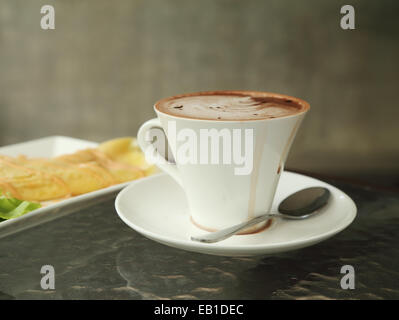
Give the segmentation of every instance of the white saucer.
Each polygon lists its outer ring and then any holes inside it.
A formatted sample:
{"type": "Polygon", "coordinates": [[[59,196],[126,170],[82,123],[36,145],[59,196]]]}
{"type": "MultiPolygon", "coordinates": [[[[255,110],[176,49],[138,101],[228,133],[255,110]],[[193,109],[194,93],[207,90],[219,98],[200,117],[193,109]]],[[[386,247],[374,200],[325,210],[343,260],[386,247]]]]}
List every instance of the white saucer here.
{"type": "Polygon", "coordinates": [[[218,243],[208,244],[190,241],[190,235],[199,235],[206,232],[190,223],[184,191],[172,178],[165,174],[159,174],[133,182],[119,193],[115,201],[116,210],[120,218],[129,226],[146,237],[166,245],[185,250],[214,255],[231,256],[248,256],[270,254],[303,248],[320,242],[338,233],[351,224],[355,217],[357,209],[351,198],[337,188],[316,179],[290,172],[283,172],[281,177],[272,208],[272,212],[276,212],[278,203],[290,194],[307,187],[314,186],[325,186],[331,191],[331,197],[328,204],[319,215],[300,221],[291,221],[274,218],[272,226],[264,231],[250,235],[237,235],[218,243]]]}

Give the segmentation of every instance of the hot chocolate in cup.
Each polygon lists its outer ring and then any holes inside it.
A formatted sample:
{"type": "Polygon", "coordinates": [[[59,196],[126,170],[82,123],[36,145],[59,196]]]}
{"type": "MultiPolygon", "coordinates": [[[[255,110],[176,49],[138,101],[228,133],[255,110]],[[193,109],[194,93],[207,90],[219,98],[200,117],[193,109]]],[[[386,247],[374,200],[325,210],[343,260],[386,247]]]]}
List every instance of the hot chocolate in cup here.
{"type": "Polygon", "coordinates": [[[294,98],[271,93],[248,91],[216,91],[212,92],[203,92],[176,96],[161,100],[155,104],[156,110],[174,116],[192,119],[216,121],[245,121],[271,119],[289,116],[303,112],[307,105],[304,101],[294,98]]]}
{"type": "MultiPolygon", "coordinates": [[[[303,100],[294,97],[273,93],[253,91],[213,91],[178,95],[160,100],[153,105],[158,118],[150,120],[143,124],[138,133],[138,142],[143,151],[163,170],[174,178],[182,187],[186,195],[189,213],[188,217],[196,226],[209,231],[219,230],[251,219],[270,210],[280,176],[291,145],[298,129],[306,113],[309,109],[309,104],[303,100]],[[167,162],[154,148],[153,139],[149,133],[154,128],[162,129],[165,133],[176,163],[167,162]]],[[[242,232],[246,234],[262,230],[271,225],[271,220],[242,232]]]]}

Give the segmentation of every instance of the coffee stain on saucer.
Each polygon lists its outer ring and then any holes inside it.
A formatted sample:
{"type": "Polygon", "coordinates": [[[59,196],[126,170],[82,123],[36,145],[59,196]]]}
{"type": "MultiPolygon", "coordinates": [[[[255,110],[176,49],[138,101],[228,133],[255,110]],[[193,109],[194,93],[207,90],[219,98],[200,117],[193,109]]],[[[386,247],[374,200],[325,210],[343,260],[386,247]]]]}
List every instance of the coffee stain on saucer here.
{"type": "MultiPolygon", "coordinates": [[[[273,221],[272,217],[265,222],[263,224],[261,221],[262,226],[258,227],[257,226],[246,229],[243,231],[236,234],[237,235],[247,235],[259,233],[271,227],[273,221]]],[[[208,232],[216,232],[220,230],[203,226],[199,224],[190,216],[190,220],[192,224],[196,226],[198,228],[208,232]]]]}

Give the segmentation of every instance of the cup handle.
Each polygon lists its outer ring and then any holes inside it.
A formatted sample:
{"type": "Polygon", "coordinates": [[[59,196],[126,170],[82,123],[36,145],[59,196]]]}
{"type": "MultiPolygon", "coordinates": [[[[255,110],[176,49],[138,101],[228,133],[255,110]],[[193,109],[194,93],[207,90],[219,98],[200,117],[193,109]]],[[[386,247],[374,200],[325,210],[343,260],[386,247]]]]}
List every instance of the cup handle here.
{"type": "Polygon", "coordinates": [[[152,152],[152,157],[154,164],[167,173],[173,178],[182,186],[182,183],[179,172],[176,165],[171,163],[156,150],[152,147],[152,143],[151,139],[147,136],[150,129],[154,128],[158,128],[162,130],[161,124],[158,118],[154,118],[145,122],[140,128],[137,135],[137,140],[140,147],[146,156],[147,160],[147,152],[152,152]]]}

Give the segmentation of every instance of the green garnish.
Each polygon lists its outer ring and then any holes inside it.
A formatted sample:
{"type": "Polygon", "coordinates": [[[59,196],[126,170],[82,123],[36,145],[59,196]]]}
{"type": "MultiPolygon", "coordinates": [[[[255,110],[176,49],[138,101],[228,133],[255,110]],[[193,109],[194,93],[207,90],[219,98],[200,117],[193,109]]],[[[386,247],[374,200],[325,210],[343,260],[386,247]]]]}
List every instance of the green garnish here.
{"type": "MultiPolygon", "coordinates": [[[[0,221],[15,218],[23,215],[29,212],[41,207],[41,204],[33,202],[21,200],[11,197],[9,194],[5,195],[0,195],[0,220],[0,221]]],[[[0,194],[2,194],[2,192],[0,189],[0,194]]]]}

